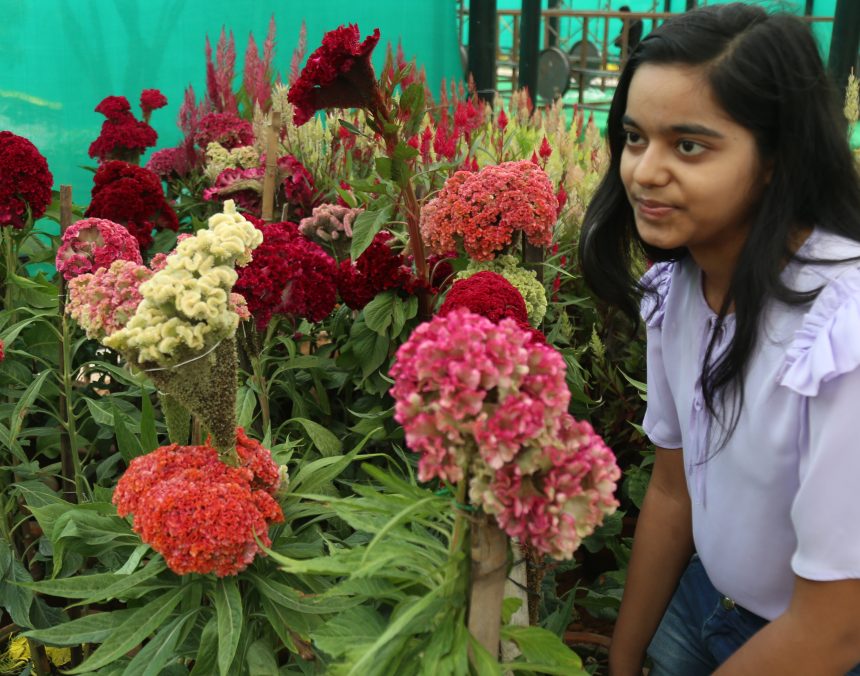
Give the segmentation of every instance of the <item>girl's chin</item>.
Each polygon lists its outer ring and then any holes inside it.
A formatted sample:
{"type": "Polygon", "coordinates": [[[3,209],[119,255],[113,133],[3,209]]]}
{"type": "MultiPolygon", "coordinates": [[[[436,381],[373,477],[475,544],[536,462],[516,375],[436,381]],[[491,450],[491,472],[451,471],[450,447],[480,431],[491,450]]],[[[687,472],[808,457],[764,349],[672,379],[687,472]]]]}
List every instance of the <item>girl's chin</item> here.
{"type": "Polygon", "coordinates": [[[637,220],[636,226],[640,239],[646,244],[652,247],[660,249],[669,250],[678,249],[686,246],[687,242],[667,227],[655,227],[646,223],[642,223],[637,220]]]}

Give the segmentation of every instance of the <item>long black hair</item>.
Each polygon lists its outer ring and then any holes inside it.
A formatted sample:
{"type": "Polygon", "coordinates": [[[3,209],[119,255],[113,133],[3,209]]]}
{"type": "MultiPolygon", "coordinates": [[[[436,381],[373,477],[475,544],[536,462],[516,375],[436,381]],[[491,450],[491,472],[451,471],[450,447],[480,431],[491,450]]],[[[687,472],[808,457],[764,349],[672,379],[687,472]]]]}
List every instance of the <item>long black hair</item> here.
{"type": "Polygon", "coordinates": [[[756,345],[762,308],[771,297],[792,304],[810,303],[817,291],[802,293],[787,287],[780,279],[780,271],[792,254],[791,243],[798,232],[813,226],[860,242],[860,181],[846,137],[846,125],[839,94],[826,75],[814,38],[806,23],[786,14],[768,14],[758,7],[737,3],[702,8],[672,18],[640,42],[621,74],[608,116],[609,168],[586,212],[578,255],[586,283],[597,296],[637,320],[640,294],[655,291],[641,288],[634,274],[633,260],[643,254],[653,261],[679,260],[688,254],[686,249],[661,250],[643,242],[636,231],[633,212],[620,177],[620,162],[625,140],[622,126],[631,80],[641,64],[700,66],[716,99],[730,117],[753,134],[761,158],[773,172],[764,190],[718,317],[717,330],[734,303],[735,331],[730,345],[718,360],[712,359],[717,337],[715,328],[706,352],[700,380],[707,409],[716,416],[715,399],[725,403],[725,394],[734,392],[731,420],[723,425],[730,437],[743,401],[744,370],[756,345]]]}

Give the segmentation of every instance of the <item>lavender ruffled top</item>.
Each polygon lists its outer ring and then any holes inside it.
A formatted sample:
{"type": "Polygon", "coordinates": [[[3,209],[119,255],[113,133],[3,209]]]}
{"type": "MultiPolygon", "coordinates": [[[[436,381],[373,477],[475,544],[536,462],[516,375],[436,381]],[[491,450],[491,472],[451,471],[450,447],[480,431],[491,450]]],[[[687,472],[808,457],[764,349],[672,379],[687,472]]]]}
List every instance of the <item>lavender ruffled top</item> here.
{"type": "MultiPolygon", "coordinates": [[[[733,436],[719,452],[713,453],[721,430],[704,408],[699,376],[707,344],[717,319],[703,298],[700,270],[690,258],[679,262],[653,265],[642,281],[657,293],[645,295],[641,310],[647,326],[648,406],[643,425],[650,439],[660,448],[683,448],[687,482],[693,507],[693,535],[698,552],[715,587],[744,607],[770,620],[783,613],[789,604],[795,575],[821,581],[860,577],[860,402],[860,261],[832,264],[791,262],[782,273],[785,283],[797,290],[823,289],[811,306],[790,306],[773,300],[765,310],[758,345],[747,370],[744,404],[733,436]]],[[[860,244],[816,229],[798,252],[801,257],[821,260],[860,257],[860,244]]],[[[725,320],[717,340],[717,355],[727,347],[735,329],[733,314],[725,320]]]]}

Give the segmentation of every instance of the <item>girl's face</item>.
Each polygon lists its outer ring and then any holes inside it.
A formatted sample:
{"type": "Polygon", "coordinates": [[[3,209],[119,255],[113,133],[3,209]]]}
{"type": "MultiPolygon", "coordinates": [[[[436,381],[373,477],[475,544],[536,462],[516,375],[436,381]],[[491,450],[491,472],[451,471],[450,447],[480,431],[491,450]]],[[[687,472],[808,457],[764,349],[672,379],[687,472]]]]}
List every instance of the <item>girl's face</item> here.
{"type": "Polygon", "coordinates": [[[752,133],[732,120],[715,99],[700,68],[678,65],[646,65],[637,70],[631,81],[623,127],[626,140],[620,163],[620,175],[634,212],[637,231],[644,242],[660,249],[687,248],[698,264],[732,264],[744,241],[767,177],[752,133]]]}

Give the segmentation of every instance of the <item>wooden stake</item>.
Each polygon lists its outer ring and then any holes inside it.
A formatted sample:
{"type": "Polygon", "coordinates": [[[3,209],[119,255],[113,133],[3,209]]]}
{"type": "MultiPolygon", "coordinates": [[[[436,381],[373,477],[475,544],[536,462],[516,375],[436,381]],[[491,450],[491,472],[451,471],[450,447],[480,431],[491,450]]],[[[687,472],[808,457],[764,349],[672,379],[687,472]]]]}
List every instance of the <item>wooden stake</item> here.
{"type": "Polygon", "coordinates": [[[507,577],[508,549],[508,537],[498,526],[494,518],[486,515],[481,515],[473,526],[471,536],[471,566],[469,618],[468,627],[475,639],[497,660],[499,653],[501,616],[505,585],[507,577]]]}
{"type": "Polygon", "coordinates": [[[277,172],[277,160],[279,136],[281,121],[280,111],[272,111],[272,117],[268,132],[266,147],[266,163],[263,187],[262,217],[265,222],[273,222],[275,183],[277,172]]]}

